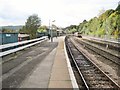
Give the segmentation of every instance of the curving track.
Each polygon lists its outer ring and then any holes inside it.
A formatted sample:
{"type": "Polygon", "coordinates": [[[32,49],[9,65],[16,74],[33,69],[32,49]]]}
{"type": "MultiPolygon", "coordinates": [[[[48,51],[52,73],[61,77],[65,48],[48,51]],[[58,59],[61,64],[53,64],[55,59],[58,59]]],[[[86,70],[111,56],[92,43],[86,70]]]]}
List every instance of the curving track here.
{"type": "Polygon", "coordinates": [[[102,89],[113,89],[117,90],[120,89],[120,88],[117,83],[116,83],[107,75],[94,63],[88,58],[82,54],[72,41],[71,41],[69,37],[66,37],[66,45],[69,52],[72,58],[73,62],[74,62],[77,69],[79,73],[80,77],[81,77],[84,84],[84,87],[89,90],[90,89],[99,89],[97,88],[102,89]]]}

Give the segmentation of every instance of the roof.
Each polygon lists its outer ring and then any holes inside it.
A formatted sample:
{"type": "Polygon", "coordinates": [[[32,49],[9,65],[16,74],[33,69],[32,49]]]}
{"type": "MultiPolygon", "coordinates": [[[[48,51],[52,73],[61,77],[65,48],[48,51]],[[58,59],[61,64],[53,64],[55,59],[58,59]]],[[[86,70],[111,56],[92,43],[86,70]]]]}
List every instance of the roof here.
{"type": "Polygon", "coordinates": [[[29,37],[29,35],[27,34],[18,34],[18,37],[29,37]]]}

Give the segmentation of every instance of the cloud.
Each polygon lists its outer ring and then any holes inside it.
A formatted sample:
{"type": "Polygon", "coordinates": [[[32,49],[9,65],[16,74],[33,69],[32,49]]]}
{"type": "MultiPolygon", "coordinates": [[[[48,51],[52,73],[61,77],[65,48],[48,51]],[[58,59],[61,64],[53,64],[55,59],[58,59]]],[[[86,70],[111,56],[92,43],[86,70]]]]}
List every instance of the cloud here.
{"type": "Polygon", "coordinates": [[[113,8],[114,10],[117,6],[117,4],[119,0],[1,0],[0,7],[0,25],[7,25],[14,24],[12,25],[24,24],[28,16],[34,14],[38,14],[38,15],[41,19],[42,20],[42,24],[49,25],[49,19],[52,20],[56,20],[55,24],[59,26],[67,26],[71,24],[78,24],[84,20],[84,19],[88,20],[93,17],[98,15],[100,9],[104,8],[105,10],[113,8]]]}

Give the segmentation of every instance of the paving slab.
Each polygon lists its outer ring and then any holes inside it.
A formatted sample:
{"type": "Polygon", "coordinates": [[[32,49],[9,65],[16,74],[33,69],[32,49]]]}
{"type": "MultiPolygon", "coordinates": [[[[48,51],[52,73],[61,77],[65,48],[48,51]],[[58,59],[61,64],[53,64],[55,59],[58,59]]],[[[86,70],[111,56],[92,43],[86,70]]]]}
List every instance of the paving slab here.
{"type": "Polygon", "coordinates": [[[71,89],[73,88],[72,85],[71,79],[69,73],[67,62],[65,55],[64,48],[64,41],[65,37],[63,35],[62,37],[54,38],[53,40],[54,42],[58,42],[58,45],[56,49],[55,49],[43,60],[42,61],[33,72],[30,76],[26,78],[24,82],[21,84],[20,88],[67,88],[71,89]]]}
{"type": "Polygon", "coordinates": [[[71,90],[72,90],[71,81],[67,80],[69,81],[65,80],[67,81],[63,80],[59,80],[57,81],[50,81],[49,86],[49,88],[69,88],[69,90],[70,90],[71,87],[71,90]]]}
{"type": "Polygon", "coordinates": [[[54,59],[56,53],[56,49],[54,49],[44,60],[40,63],[34,71],[22,84],[20,88],[48,88],[48,85],[50,77],[52,67],[54,59]]]}
{"type": "Polygon", "coordinates": [[[54,63],[52,69],[50,80],[49,85],[48,87],[51,88],[72,88],[72,85],[69,73],[66,59],[64,51],[64,41],[65,37],[59,37],[58,40],[58,42],[59,40],[58,45],[55,57],[54,63]]]}

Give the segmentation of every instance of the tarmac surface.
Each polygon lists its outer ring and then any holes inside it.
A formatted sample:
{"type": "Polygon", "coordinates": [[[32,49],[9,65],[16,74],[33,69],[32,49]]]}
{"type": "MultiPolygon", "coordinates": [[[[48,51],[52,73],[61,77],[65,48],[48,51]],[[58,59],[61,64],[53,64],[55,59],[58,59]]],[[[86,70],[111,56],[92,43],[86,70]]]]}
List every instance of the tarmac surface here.
{"type": "Polygon", "coordinates": [[[23,51],[19,53],[13,58],[7,62],[3,64],[3,76],[2,87],[5,88],[72,88],[72,85],[70,76],[64,50],[64,36],[56,38],[55,39],[54,37],[53,42],[47,41],[27,49],[28,50],[23,51]]]}
{"type": "Polygon", "coordinates": [[[2,87],[5,88],[19,88],[24,80],[25,80],[30,76],[31,76],[34,71],[38,66],[41,62],[43,62],[46,56],[49,55],[50,52],[57,47],[58,43],[56,42],[44,42],[42,43],[41,43],[37,45],[27,49],[23,51],[21,51],[15,54],[16,55],[10,58],[12,59],[8,58],[8,60],[4,63],[2,65],[2,87]]]}

